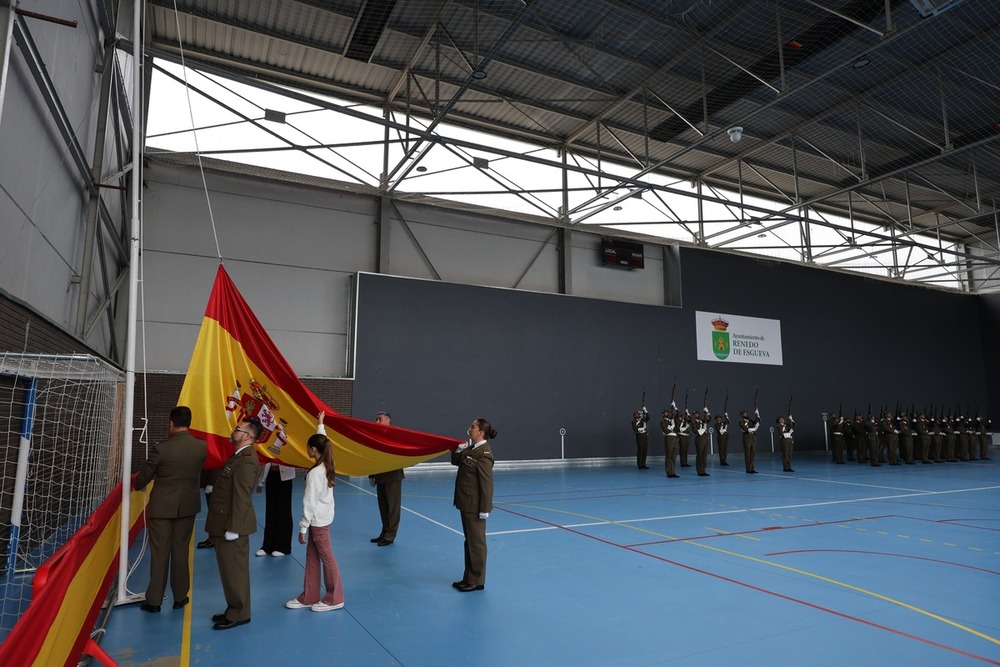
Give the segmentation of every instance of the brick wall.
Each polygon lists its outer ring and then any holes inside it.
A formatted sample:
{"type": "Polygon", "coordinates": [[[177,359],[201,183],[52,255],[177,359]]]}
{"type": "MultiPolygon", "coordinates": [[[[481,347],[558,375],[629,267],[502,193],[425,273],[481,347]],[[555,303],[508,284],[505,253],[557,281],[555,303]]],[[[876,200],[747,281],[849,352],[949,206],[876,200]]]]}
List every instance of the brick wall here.
{"type": "Polygon", "coordinates": [[[35,313],[20,303],[5,295],[0,295],[0,352],[55,353],[83,353],[96,354],[93,350],[46,318],[35,313]]]}

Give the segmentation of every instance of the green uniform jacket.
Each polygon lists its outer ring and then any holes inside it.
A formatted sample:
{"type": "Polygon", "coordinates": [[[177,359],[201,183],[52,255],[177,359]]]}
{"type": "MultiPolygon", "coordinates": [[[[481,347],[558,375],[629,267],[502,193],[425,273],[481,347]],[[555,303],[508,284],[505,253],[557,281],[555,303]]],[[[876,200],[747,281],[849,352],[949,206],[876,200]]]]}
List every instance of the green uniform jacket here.
{"type": "Polygon", "coordinates": [[[226,531],[234,532],[240,535],[248,535],[257,531],[257,523],[253,505],[253,492],[260,473],[260,464],[255,450],[251,445],[228,459],[219,470],[213,488],[206,525],[206,531],[210,536],[223,538],[226,531]]]}
{"type": "Polygon", "coordinates": [[[488,441],[477,447],[470,447],[460,452],[456,451],[451,453],[451,463],[458,467],[455,485],[454,506],[462,512],[479,513],[487,513],[492,512],[494,456],[488,441]]]}
{"type": "Polygon", "coordinates": [[[148,458],[136,476],[134,488],[141,491],[151,480],[156,480],[146,510],[147,518],[166,519],[194,516],[201,511],[199,480],[207,451],[206,443],[185,431],[179,431],[169,436],[167,440],[154,445],[148,458]]]}

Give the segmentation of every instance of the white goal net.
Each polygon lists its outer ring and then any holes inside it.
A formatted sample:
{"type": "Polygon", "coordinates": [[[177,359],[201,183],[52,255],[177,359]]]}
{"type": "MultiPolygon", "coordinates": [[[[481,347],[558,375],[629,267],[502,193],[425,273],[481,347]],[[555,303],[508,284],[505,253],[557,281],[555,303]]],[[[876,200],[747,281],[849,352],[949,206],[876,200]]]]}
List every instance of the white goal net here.
{"type": "Polygon", "coordinates": [[[93,510],[108,496],[121,479],[121,438],[125,373],[91,355],[57,355],[0,353],[0,536],[0,642],[8,634],[30,599],[33,572],[77,531],[93,510]]]}

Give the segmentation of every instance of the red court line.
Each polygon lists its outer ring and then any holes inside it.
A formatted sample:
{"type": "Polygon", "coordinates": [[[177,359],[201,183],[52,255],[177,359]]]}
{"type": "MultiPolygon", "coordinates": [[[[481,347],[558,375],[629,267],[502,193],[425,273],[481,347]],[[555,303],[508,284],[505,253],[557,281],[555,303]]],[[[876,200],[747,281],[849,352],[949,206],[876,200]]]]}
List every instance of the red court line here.
{"type": "Polygon", "coordinates": [[[766,556],[775,556],[804,553],[853,553],[857,554],[885,556],[918,560],[950,565],[974,570],[995,575],[1000,575],[1000,572],[965,564],[937,559],[923,557],[897,553],[860,550],[814,549],[808,549],[806,550],[795,550],[767,553],[766,556]]]}
{"type": "Polygon", "coordinates": [[[775,531],[843,524],[859,521],[867,521],[887,518],[893,515],[882,515],[870,517],[856,517],[851,519],[784,526],[772,526],[751,530],[709,534],[696,536],[646,542],[629,545],[635,547],[682,542],[690,542],[708,539],[734,536],[747,535],[763,532],[771,532],[775,531]]]}
{"type": "Polygon", "coordinates": [[[739,586],[810,608],[871,627],[993,665],[1000,667],[1000,661],[994,660],[930,640],[899,630],[850,615],[800,599],[796,598],[715,573],[700,569],[628,546],[619,544],[561,525],[501,507],[497,508],[514,515],[552,527],[610,546],[628,551],[739,586]]]}

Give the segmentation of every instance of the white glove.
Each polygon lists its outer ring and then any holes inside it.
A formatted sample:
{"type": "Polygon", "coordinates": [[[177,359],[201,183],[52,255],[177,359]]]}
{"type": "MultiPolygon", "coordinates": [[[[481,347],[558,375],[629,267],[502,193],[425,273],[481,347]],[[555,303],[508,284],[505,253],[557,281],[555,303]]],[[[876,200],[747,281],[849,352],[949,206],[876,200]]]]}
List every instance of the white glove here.
{"type": "Polygon", "coordinates": [[[794,420],[791,414],[789,414],[789,421],[794,421],[794,420]]]}
{"type": "Polygon", "coordinates": [[[239,534],[235,532],[231,531],[226,531],[224,535],[226,541],[230,541],[229,542],[237,540],[239,538],[239,534]]]}
{"type": "Polygon", "coordinates": [[[760,415],[759,410],[757,409],[755,409],[755,414],[758,418],[760,415]]]}
{"type": "Polygon", "coordinates": [[[456,450],[457,452],[461,452],[471,447],[471,441],[467,441],[462,444],[458,446],[456,450]]]}
{"type": "Polygon", "coordinates": [[[213,485],[206,485],[205,489],[204,489],[206,494],[211,494],[213,490],[213,485]]]}
{"type": "Polygon", "coordinates": [[[479,514],[479,518],[480,520],[484,520],[488,519],[490,513],[488,512],[480,512],[479,514]]]}

